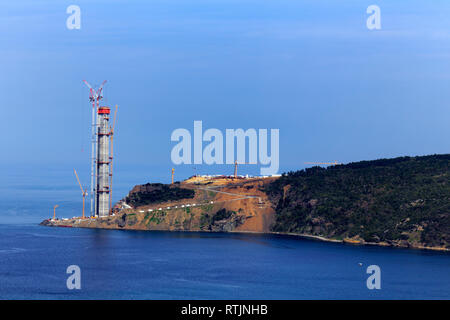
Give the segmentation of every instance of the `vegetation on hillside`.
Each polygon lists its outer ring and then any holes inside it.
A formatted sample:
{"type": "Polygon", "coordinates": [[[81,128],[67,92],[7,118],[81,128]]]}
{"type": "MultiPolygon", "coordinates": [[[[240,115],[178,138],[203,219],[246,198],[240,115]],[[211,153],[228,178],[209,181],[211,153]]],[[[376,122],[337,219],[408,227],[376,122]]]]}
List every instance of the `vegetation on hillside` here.
{"type": "Polygon", "coordinates": [[[265,190],[271,200],[276,206],[276,220],[272,231],[301,233],[328,237],[337,239],[350,238],[362,239],[368,242],[386,242],[392,244],[449,247],[450,237],[450,186],[449,182],[450,162],[450,155],[433,155],[418,157],[405,157],[359,162],[325,168],[315,167],[285,174],[279,179],[267,186],[265,190]]]}
{"type": "Polygon", "coordinates": [[[195,194],[194,190],[187,189],[169,185],[158,183],[148,183],[138,187],[140,188],[136,191],[131,192],[125,199],[126,202],[134,207],[169,201],[174,201],[184,199],[188,199],[194,198],[195,194]]]}
{"type": "Polygon", "coordinates": [[[200,219],[200,228],[203,230],[226,231],[230,231],[234,229],[243,223],[245,219],[243,216],[237,216],[235,211],[230,211],[224,208],[222,208],[213,214],[203,213],[200,219]]]}

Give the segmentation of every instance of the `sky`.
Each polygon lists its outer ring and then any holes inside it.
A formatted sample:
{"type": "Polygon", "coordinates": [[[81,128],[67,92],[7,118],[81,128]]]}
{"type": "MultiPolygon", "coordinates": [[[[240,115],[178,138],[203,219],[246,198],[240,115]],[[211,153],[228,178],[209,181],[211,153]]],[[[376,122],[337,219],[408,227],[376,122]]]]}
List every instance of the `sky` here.
{"type": "MultiPolygon", "coordinates": [[[[354,161],[449,152],[450,146],[450,18],[449,1],[307,0],[238,0],[61,1],[18,0],[0,2],[0,120],[0,165],[11,170],[48,170],[53,167],[66,168],[68,179],[72,179],[72,168],[77,167],[83,181],[88,181],[90,161],[90,108],[87,89],[81,80],[96,84],[106,80],[104,105],[119,106],[115,139],[115,181],[119,183],[130,178],[129,172],[143,174],[135,183],[170,181],[171,151],[176,143],[170,141],[171,132],[180,127],[193,131],[194,120],[202,120],[204,129],[280,129],[280,173],[305,167],[305,162],[354,161]],[[73,3],[81,8],[81,30],[68,30],[66,8],[73,3]],[[381,30],[367,30],[367,6],[377,4],[381,10],[381,30]]],[[[177,178],[182,179],[196,173],[232,173],[234,169],[231,165],[207,166],[175,165],[177,178]]],[[[259,166],[240,167],[240,173],[259,174],[259,166]]]]}

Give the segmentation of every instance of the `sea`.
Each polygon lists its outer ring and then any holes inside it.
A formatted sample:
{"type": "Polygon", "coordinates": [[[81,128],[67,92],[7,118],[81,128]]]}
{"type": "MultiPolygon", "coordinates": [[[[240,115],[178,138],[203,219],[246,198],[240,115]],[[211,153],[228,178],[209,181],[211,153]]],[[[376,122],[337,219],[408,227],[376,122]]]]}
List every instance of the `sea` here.
{"type": "MultiPolygon", "coordinates": [[[[0,167],[0,290],[0,299],[253,299],[450,299],[450,254],[445,252],[366,246],[359,246],[325,242],[291,236],[254,234],[182,232],[160,232],[40,227],[39,222],[53,214],[53,205],[58,204],[57,217],[70,217],[80,214],[82,200],[79,188],[72,180],[73,171],[66,168],[49,168],[45,171],[12,171],[0,167]],[[73,276],[72,266],[79,268],[79,289],[68,286],[68,279],[73,276]],[[370,288],[373,283],[373,266],[377,266],[379,288],[370,288]]],[[[123,197],[134,184],[146,182],[144,177],[122,172],[129,180],[119,180],[116,189],[116,199],[123,197]]]]}

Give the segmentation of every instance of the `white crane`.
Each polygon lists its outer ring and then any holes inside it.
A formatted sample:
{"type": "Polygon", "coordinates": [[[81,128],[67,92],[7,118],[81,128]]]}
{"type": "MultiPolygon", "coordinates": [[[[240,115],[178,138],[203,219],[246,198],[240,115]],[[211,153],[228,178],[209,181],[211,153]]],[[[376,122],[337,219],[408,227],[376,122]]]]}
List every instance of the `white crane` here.
{"type": "Polygon", "coordinates": [[[92,104],[92,142],[91,155],[92,153],[91,162],[91,179],[90,202],[90,210],[91,216],[95,216],[96,210],[96,203],[94,200],[96,189],[96,176],[95,171],[96,160],[96,156],[97,138],[96,140],[97,128],[96,113],[100,103],[100,101],[103,97],[102,91],[106,80],[102,82],[102,83],[96,91],[86,80],[82,80],[90,90],[89,96],[89,100],[92,104]]]}

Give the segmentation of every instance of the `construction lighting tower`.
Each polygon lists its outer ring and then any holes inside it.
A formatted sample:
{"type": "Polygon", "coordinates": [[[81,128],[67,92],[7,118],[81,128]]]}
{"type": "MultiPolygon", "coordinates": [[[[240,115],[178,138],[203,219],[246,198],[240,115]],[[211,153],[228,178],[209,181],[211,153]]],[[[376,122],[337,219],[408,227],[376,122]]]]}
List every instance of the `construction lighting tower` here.
{"type": "Polygon", "coordinates": [[[110,133],[108,124],[110,111],[109,107],[100,107],[100,102],[103,97],[103,87],[106,82],[105,80],[96,91],[86,80],[82,80],[90,90],[89,100],[92,104],[92,134],[91,183],[90,198],[91,206],[90,210],[91,216],[104,216],[108,215],[110,202],[109,198],[110,194],[109,179],[109,166],[110,162],[109,155],[109,139],[110,133]]]}

